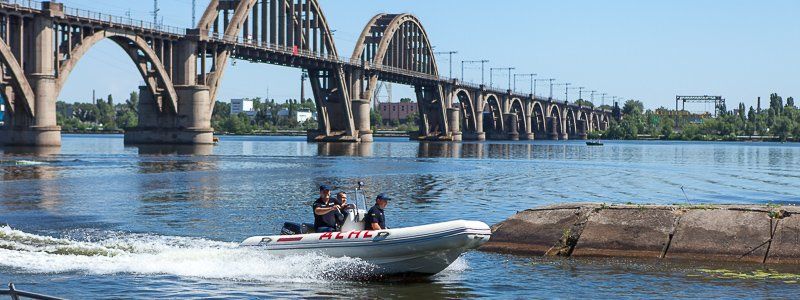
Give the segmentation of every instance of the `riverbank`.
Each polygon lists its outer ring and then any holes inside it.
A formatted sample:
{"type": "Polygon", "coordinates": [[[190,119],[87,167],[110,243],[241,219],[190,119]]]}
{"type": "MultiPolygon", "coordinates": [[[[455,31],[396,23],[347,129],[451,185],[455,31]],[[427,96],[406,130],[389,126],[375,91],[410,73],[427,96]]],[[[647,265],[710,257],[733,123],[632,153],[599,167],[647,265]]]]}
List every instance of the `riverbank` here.
{"type": "Polygon", "coordinates": [[[575,203],[549,206],[524,210],[492,227],[493,234],[491,240],[480,249],[484,251],[528,255],[591,257],[623,257],[751,262],[773,264],[800,264],[800,206],[748,205],[611,205],[591,203],[575,203]]]}
{"type": "MultiPolygon", "coordinates": [[[[214,132],[215,136],[306,136],[307,132],[299,130],[283,130],[279,131],[263,131],[244,134],[239,134],[223,132],[214,132]]],[[[699,140],[704,142],[781,142],[779,137],[771,136],[740,136],[733,140],[721,139],[699,140]]],[[[372,135],[375,137],[403,137],[410,138],[409,132],[392,130],[378,130],[372,135]]],[[[672,139],[667,140],[648,135],[639,135],[636,140],[616,139],[609,139],[606,141],[678,141],[693,142],[698,140],[674,140],[672,139]]],[[[114,131],[62,131],[63,134],[124,134],[124,130],[116,130],[114,131]]],[[[800,142],[800,140],[788,138],[786,142],[800,142]]]]}

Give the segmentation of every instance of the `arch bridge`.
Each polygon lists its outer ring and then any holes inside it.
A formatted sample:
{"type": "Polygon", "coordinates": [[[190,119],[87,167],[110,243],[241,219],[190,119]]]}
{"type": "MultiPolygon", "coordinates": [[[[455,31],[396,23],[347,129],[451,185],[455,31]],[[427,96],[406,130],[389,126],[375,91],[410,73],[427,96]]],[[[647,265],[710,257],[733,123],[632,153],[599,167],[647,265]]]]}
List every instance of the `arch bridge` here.
{"type": "Polygon", "coordinates": [[[341,57],[336,47],[326,18],[317,0],[211,0],[195,28],[182,29],[126,18],[69,8],[60,3],[23,0],[0,1],[0,92],[7,101],[6,123],[0,130],[0,143],[7,145],[57,146],[61,143],[60,128],[57,124],[55,103],[73,68],[96,43],[108,38],[126,52],[143,77],[138,108],[138,127],[126,129],[125,143],[209,144],[214,139],[210,121],[218,91],[229,60],[237,59],[304,69],[308,72],[317,109],[318,128],[308,132],[308,140],[315,141],[372,142],[369,105],[379,81],[410,85],[415,90],[420,113],[418,139],[446,140],[483,139],[583,138],[589,131],[606,129],[610,112],[498,90],[440,77],[430,39],[420,20],[411,14],[377,14],[364,28],[349,59],[341,57]]]}

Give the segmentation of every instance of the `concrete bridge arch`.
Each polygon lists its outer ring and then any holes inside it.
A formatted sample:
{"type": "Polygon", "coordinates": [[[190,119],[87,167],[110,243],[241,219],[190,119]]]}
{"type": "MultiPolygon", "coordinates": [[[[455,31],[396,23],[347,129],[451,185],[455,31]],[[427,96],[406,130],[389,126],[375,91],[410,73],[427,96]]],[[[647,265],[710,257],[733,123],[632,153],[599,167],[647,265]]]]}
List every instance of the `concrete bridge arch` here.
{"type": "Polygon", "coordinates": [[[178,112],[178,98],[170,75],[166,70],[164,64],[155,52],[142,37],[134,34],[109,30],[95,32],[81,40],[77,47],[69,52],[66,60],[62,60],[58,69],[55,90],[55,95],[59,95],[73,69],[89,50],[102,40],[109,39],[122,48],[131,59],[139,71],[149,91],[154,97],[159,113],[167,110],[174,114],[178,112]]]}

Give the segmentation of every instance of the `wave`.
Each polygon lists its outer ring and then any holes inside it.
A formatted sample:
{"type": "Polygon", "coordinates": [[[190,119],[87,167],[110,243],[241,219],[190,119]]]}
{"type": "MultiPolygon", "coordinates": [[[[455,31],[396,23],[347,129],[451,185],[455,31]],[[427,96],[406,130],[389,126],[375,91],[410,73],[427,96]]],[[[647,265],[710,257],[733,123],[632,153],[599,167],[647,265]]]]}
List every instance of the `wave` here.
{"type": "Polygon", "coordinates": [[[27,272],[53,274],[74,272],[101,275],[109,274],[168,275],[214,279],[225,279],[249,281],[288,282],[326,281],[332,279],[346,279],[368,276],[376,267],[357,258],[335,258],[314,254],[290,256],[276,256],[251,248],[239,248],[237,243],[221,242],[197,238],[111,232],[102,234],[90,233],[82,240],[67,238],[58,238],[27,233],[4,225],[0,231],[0,267],[8,267],[27,272]]]}

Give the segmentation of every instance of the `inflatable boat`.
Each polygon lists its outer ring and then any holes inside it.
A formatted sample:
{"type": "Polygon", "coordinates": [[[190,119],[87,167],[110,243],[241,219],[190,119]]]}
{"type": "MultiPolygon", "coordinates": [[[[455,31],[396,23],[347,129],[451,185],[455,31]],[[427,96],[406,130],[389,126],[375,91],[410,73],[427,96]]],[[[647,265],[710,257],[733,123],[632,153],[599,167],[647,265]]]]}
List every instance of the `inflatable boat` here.
{"type": "Polygon", "coordinates": [[[359,258],[375,266],[374,273],[383,275],[404,274],[432,275],[440,272],[446,268],[462,254],[481,245],[489,240],[491,234],[490,227],[483,222],[460,220],[410,227],[381,230],[363,230],[366,211],[355,206],[346,211],[344,224],[339,232],[312,233],[308,232],[314,225],[306,224],[286,223],[280,235],[250,237],[240,244],[245,247],[259,247],[272,254],[281,255],[292,255],[314,253],[335,257],[348,257],[359,258]]]}

